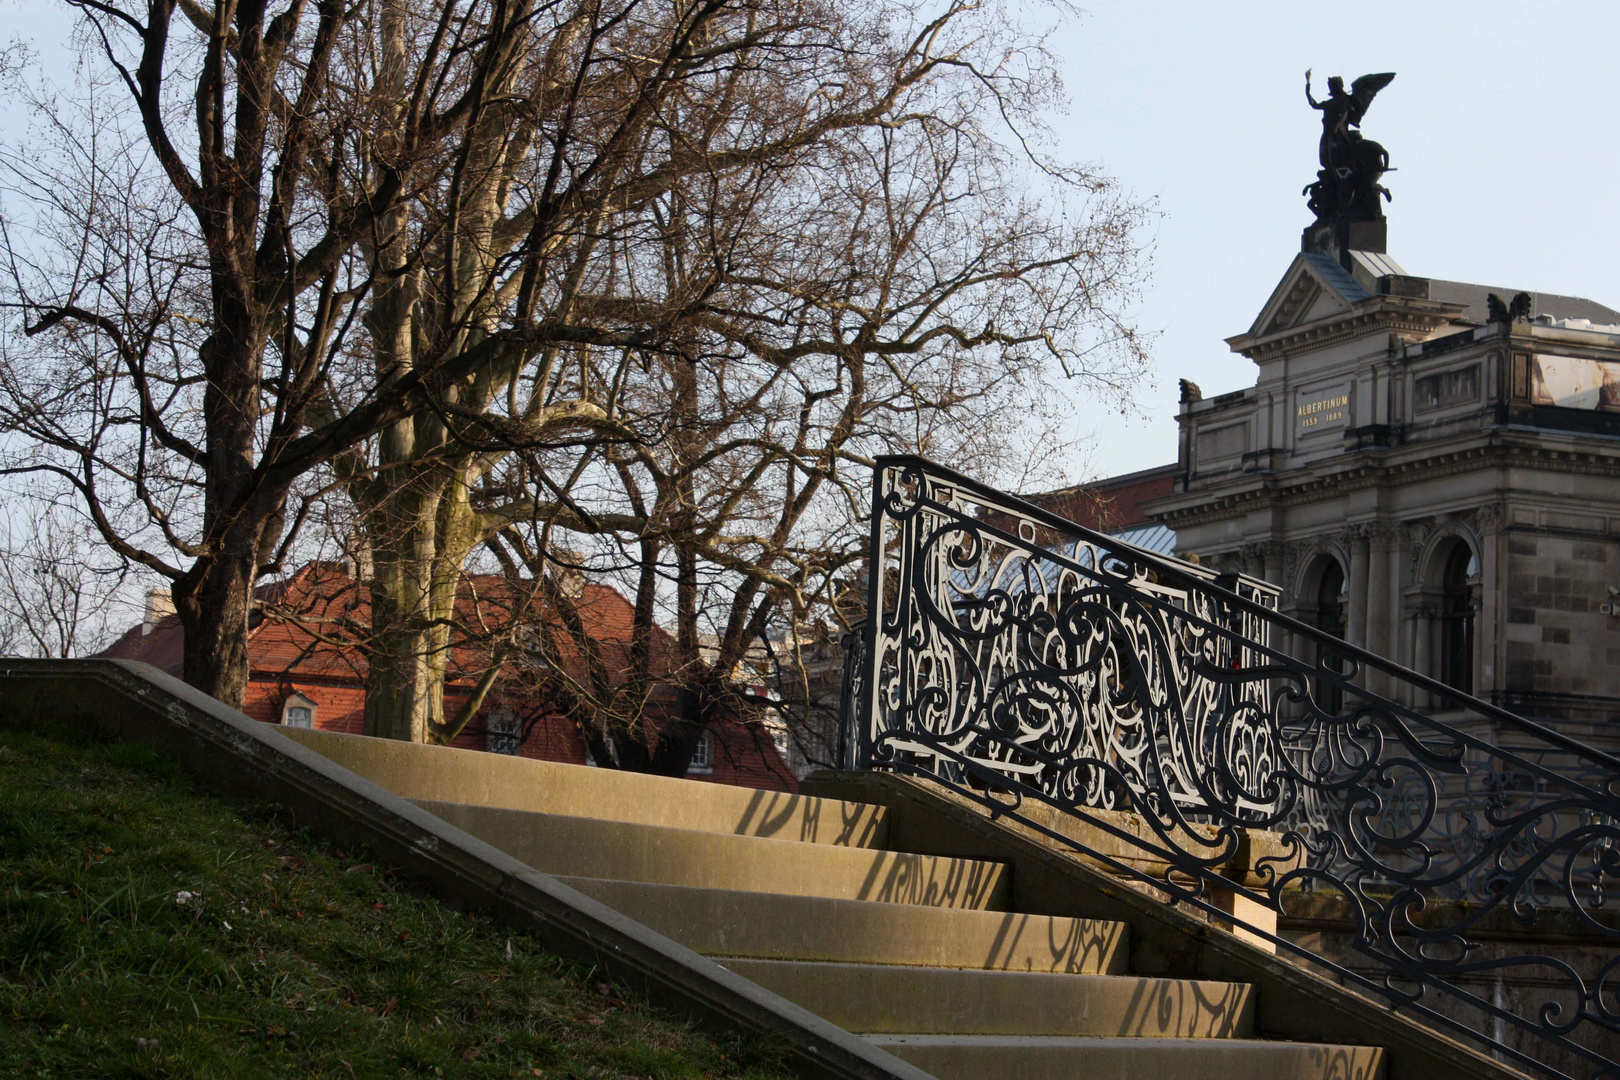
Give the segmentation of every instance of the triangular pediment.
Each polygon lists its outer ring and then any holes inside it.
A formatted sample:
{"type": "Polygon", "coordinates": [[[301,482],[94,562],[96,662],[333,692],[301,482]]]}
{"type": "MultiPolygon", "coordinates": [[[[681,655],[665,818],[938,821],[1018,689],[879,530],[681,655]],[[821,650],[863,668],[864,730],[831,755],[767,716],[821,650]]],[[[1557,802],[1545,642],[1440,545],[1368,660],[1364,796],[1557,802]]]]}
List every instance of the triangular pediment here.
{"type": "Polygon", "coordinates": [[[1252,338],[1265,337],[1350,313],[1355,303],[1370,296],[1351,275],[1342,269],[1329,255],[1304,253],[1297,256],[1269,298],[1245,337],[1252,338]]]}

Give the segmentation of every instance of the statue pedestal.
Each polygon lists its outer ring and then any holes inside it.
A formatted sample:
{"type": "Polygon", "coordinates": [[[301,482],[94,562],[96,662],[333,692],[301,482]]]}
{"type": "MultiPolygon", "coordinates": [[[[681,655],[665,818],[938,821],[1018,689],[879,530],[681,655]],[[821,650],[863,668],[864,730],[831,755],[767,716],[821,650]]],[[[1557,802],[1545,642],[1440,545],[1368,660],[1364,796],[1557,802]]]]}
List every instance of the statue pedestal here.
{"type": "Polygon", "coordinates": [[[1387,253],[1387,221],[1383,219],[1373,221],[1358,221],[1345,223],[1341,226],[1344,238],[1342,246],[1346,249],[1382,253],[1387,253]]]}
{"type": "Polygon", "coordinates": [[[1350,221],[1336,220],[1318,221],[1307,227],[1302,233],[1302,251],[1309,253],[1323,253],[1331,255],[1348,269],[1348,251],[1387,253],[1387,219],[1372,220],[1350,221]]]}

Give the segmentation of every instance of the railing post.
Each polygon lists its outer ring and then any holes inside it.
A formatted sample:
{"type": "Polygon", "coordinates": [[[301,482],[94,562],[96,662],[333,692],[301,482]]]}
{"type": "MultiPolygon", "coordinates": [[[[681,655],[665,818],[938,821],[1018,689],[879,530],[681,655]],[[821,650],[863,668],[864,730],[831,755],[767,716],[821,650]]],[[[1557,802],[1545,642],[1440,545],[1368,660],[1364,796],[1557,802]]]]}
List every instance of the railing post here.
{"type": "Polygon", "coordinates": [[[841,676],[838,740],[838,759],[841,769],[852,770],[870,767],[870,762],[861,750],[863,744],[862,727],[865,711],[861,690],[864,671],[866,631],[866,619],[853,620],[842,641],[843,656],[841,676]]]}
{"type": "Polygon", "coordinates": [[[1278,927],[1276,909],[1261,904],[1229,888],[1214,887],[1210,889],[1210,902],[1229,917],[1218,921],[1222,928],[1268,952],[1275,953],[1278,927]]]}

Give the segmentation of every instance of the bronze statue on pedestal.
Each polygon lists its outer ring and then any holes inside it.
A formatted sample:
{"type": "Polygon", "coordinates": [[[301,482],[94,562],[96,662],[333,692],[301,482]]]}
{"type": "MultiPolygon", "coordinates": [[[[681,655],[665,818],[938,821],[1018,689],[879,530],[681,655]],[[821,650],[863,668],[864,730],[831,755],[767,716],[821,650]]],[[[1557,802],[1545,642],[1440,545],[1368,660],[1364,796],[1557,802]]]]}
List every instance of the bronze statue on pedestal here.
{"type": "Polygon", "coordinates": [[[1390,169],[1388,152],[1379,144],[1364,137],[1358,128],[1375,95],[1395,78],[1394,73],[1367,74],[1355,80],[1347,93],[1342,78],[1335,75],[1328,80],[1329,97],[1319,102],[1311,91],[1312,71],[1306,71],[1306,96],[1311,107],[1322,113],[1323,130],[1319,146],[1319,170],[1316,181],[1304,188],[1309,207],[1321,222],[1375,221],[1383,219],[1382,202],[1391,195],[1378,181],[1390,169]]]}

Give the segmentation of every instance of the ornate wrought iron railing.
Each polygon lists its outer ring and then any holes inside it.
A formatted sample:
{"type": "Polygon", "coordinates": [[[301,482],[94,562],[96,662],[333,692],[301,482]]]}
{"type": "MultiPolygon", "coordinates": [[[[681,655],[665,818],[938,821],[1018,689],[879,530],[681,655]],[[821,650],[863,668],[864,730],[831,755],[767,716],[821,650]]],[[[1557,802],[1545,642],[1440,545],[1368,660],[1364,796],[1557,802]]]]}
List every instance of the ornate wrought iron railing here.
{"type": "Polygon", "coordinates": [[[1620,1077],[1604,1043],[1620,1035],[1620,950],[1590,971],[1545,951],[1481,950],[1477,932],[1492,921],[1528,925],[1547,909],[1620,947],[1613,911],[1620,878],[1620,760],[1281,615],[1273,586],[1146,552],[1069,522],[923,459],[895,456],[876,464],[868,614],[846,665],[846,748],[851,766],[927,777],[1218,920],[1228,921],[1435,1026],[1482,1042],[1499,1057],[1557,1077],[1620,1077]],[[1356,963],[1330,958],[1253,921],[1233,918],[1221,890],[1275,911],[1334,897],[1351,922],[1356,963]],[[1157,858],[1126,862],[1086,843],[1084,829],[1055,827],[1052,808],[1157,858]],[[1242,875],[1225,871],[1246,836],[1260,856],[1242,875]],[[1533,1000],[1500,992],[1507,978],[1540,989],[1533,1000]],[[1409,703],[1447,702],[1445,722],[1409,703]]]}

